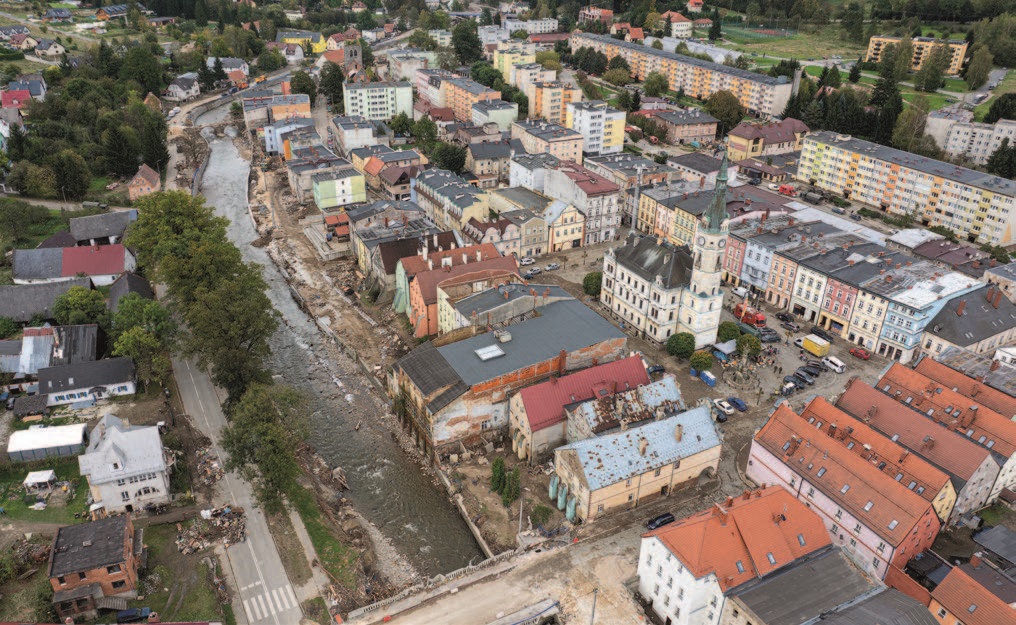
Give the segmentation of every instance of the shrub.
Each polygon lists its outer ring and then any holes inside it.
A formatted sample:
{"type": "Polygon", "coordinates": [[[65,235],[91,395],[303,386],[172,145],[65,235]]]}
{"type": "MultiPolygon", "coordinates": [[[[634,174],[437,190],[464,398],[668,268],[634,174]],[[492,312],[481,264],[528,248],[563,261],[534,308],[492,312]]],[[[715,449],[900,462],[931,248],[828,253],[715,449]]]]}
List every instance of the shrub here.
{"type": "Polygon", "coordinates": [[[695,349],[695,339],[692,334],[685,332],[672,335],[668,340],[666,345],[666,349],[669,354],[677,358],[684,359],[692,355],[695,349]]]}
{"type": "Polygon", "coordinates": [[[493,460],[491,467],[491,480],[490,485],[493,492],[501,493],[504,487],[506,479],[504,458],[498,457],[493,460]]]}
{"type": "Polygon", "coordinates": [[[596,271],[587,274],[583,279],[583,291],[588,295],[594,297],[598,297],[602,288],[602,272],[596,271]]]}
{"type": "Polygon", "coordinates": [[[713,356],[704,351],[700,351],[693,354],[690,359],[690,366],[697,371],[708,371],[713,367],[714,361],[713,356]]]}

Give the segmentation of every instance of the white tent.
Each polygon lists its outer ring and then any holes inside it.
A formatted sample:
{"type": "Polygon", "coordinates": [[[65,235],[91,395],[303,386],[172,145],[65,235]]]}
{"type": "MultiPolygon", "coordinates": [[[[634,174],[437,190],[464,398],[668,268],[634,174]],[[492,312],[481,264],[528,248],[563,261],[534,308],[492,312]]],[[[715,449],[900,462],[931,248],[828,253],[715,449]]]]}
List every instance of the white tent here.
{"type": "Polygon", "coordinates": [[[22,483],[27,492],[35,492],[54,487],[56,480],[56,476],[53,470],[30,471],[22,483]]]}

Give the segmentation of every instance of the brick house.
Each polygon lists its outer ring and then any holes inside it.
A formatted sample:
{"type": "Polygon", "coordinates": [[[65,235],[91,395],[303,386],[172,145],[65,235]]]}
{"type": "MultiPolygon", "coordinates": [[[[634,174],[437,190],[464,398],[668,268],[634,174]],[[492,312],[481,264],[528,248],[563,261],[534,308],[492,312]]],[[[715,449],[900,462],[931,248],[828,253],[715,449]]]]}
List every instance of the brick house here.
{"type": "Polygon", "coordinates": [[[139,571],[143,566],[147,555],[143,547],[143,531],[135,530],[129,514],[60,528],[52,544],[48,574],[53,591],[53,606],[60,619],[79,616],[95,619],[98,609],[126,609],[126,599],[136,597],[139,571]]]}
{"type": "Polygon", "coordinates": [[[134,177],[128,184],[129,199],[132,201],[144,196],[161,190],[161,180],[159,174],[143,163],[134,177]]]}

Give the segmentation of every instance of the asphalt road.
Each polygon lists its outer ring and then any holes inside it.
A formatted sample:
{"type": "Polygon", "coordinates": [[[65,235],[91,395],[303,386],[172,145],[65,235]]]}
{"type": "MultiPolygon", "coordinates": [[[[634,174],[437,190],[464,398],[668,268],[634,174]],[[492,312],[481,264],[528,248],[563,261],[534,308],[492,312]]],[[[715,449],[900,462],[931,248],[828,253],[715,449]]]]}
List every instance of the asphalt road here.
{"type": "MultiPolygon", "coordinates": [[[[300,622],[302,613],[294,591],[287,577],[279,554],[263,514],[255,505],[250,485],[234,473],[228,473],[221,482],[215,497],[215,504],[241,506],[247,513],[247,542],[230,546],[226,551],[233,579],[243,607],[243,613],[237,613],[238,622],[254,625],[262,624],[288,625],[300,622]]],[[[220,433],[226,423],[220,400],[208,375],[191,360],[174,359],[173,363],[183,404],[194,425],[212,440],[212,448],[222,461],[224,455],[220,446],[220,433]]]]}

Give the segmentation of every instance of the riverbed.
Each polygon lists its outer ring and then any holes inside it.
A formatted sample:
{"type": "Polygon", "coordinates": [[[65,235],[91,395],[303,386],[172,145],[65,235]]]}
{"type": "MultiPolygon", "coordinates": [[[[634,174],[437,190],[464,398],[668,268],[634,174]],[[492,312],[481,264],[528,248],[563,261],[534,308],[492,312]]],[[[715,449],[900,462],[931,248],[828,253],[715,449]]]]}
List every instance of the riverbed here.
{"type": "MultiPolygon", "coordinates": [[[[245,260],[262,265],[269,288],[268,297],[284,319],[270,343],[273,351],[270,364],[277,380],[301,390],[309,399],[309,442],[326,461],[344,468],[351,491],[348,496],[360,514],[380,530],[419,573],[427,576],[448,572],[483,558],[472,535],[445,493],[400,447],[378,415],[388,412],[387,399],[381,397],[354,362],[322,346],[323,338],[314,324],[294,302],[281,272],[270,259],[265,249],[250,245],[259,236],[247,213],[247,182],[250,163],[242,157],[229,137],[210,139],[211,156],[200,190],[218,214],[230,219],[229,238],[239,247],[245,260]]],[[[223,119],[228,107],[212,110],[197,120],[196,125],[215,123],[223,119]]]]}

